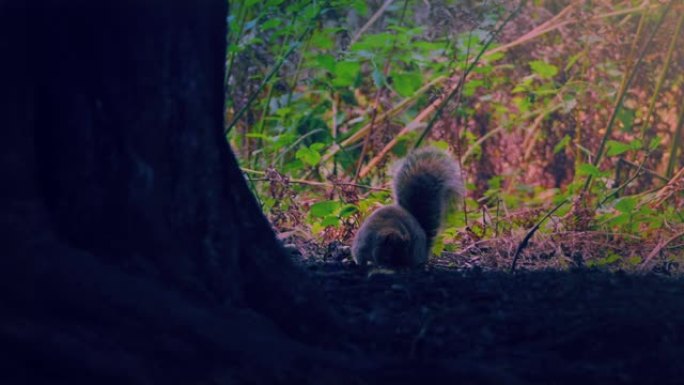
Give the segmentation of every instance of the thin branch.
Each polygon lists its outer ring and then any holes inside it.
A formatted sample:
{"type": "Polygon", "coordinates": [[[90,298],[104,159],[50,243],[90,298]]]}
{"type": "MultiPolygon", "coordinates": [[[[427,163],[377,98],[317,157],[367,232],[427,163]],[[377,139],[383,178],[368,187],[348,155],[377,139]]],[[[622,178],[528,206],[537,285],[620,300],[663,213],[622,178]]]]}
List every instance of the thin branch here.
{"type": "Polygon", "coordinates": [[[279,70],[288,58],[301,44],[303,40],[313,29],[314,23],[313,21],[318,19],[323,8],[320,8],[317,15],[313,18],[307,27],[298,37],[295,42],[293,42],[289,48],[267,75],[256,90],[252,93],[243,107],[238,112],[224,130],[224,134],[228,134],[242,116],[251,106],[254,101],[265,87],[279,70]]]}
{"type": "Polygon", "coordinates": [[[640,267],[641,271],[645,270],[650,261],[657,255],[667,246],[675,240],[679,238],[684,236],[684,231],[681,231],[664,241],[660,241],[644,260],[640,267]]]}
{"type": "Polygon", "coordinates": [[[544,221],[564,205],[570,201],[568,199],[564,199],[538,221],[532,229],[530,229],[523,239],[519,244],[517,248],[511,265],[510,271],[512,274],[515,270],[518,258],[523,249],[528,245],[529,241],[536,232],[540,227],[544,221]]]}
{"type": "Polygon", "coordinates": [[[641,175],[641,173],[645,164],[650,157],[651,151],[649,151],[644,157],[642,161],[634,174],[623,183],[619,186],[614,189],[614,191],[609,194],[597,205],[597,209],[601,207],[606,201],[614,196],[620,192],[624,188],[641,175]]]}
{"type": "Polygon", "coordinates": [[[458,93],[460,94],[460,90],[464,86],[466,78],[474,68],[478,65],[480,60],[489,47],[498,36],[506,25],[520,12],[527,1],[526,0],[522,0],[517,7],[490,36],[489,38],[478,54],[462,75],[457,87],[454,88],[440,105],[428,123],[417,142],[415,147],[417,148],[439,118],[451,99],[458,93]]]}
{"type": "Polygon", "coordinates": [[[641,129],[641,136],[642,142],[646,145],[645,138],[646,140],[646,133],[649,126],[649,121],[655,110],[655,106],[659,93],[671,64],[673,55],[682,26],[684,23],[684,13],[683,11],[677,23],[677,24],[669,45],[664,65],[658,78],[656,84],[653,94],[650,101],[646,115],[645,115],[641,129]]]}
{"type": "MultiPolygon", "coordinates": [[[[512,42],[495,48],[486,53],[490,55],[494,53],[501,52],[530,41],[549,32],[553,31],[570,24],[578,23],[580,20],[565,20],[552,25],[549,22],[558,20],[561,16],[565,16],[574,4],[572,3],[558,14],[548,21],[536,27],[532,30],[512,42]]],[[[648,9],[657,7],[658,5],[653,5],[647,6],[646,1],[639,6],[618,11],[610,12],[592,17],[591,20],[595,20],[628,14],[642,12],[648,9]]]]}
{"type": "MultiPolygon", "coordinates": [[[[365,185],[353,183],[340,182],[330,183],[306,180],[302,179],[292,178],[288,178],[288,183],[302,184],[305,185],[321,187],[327,187],[348,186],[370,190],[377,191],[385,191],[389,192],[391,190],[388,188],[376,187],[365,185]]],[[[267,172],[245,168],[241,168],[242,172],[246,174],[252,174],[265,176],[267,172]]],[[[268,178],[250,179],[250,180],[263,182],[264,181],[272,181],[268,178]]]]}
{"type": "MultiPolygon", "coordinates": [[[[385,87],[381,84],[376,91],[374,98],[372,112],[370,127],[367,133],[366,132],[364,143],[357,164],[356,170],[354,176],[354,181],[358,180],[359,174],[365,157],[369,147],[378,111],[378,106],[380,103],[380,97],[385,87]]],[[[386,59],[383,71],[383,76],[385,80],[389,73],[392,58],[396,50],[397,41],[395,32],[393,36],[392,46],[386,59]]],[[[405,17],[408,4],[408,0],[404,0],[404,4],[400,18],[397,25],[401,26],[405,17]]]]}
{"type": "MultiPolygon", "coordinates": [[[[440,76],[434,79],[419,89],[411,96],[403,100],[394,107],[386,112],[377,116],[375,123],[378,124],[395,116],[409,106],[411,102],[416,100],[427,91],[433,87],[444,81],[448,77],[440,76]]],[[[347,147],[364,138],[368,131],[372,126],[372,122],[370,122],[357,131],[338,145],[334,145],[329,148],[327,152],[322,158],[322,162],[327,161],[343,148],[347,147]]]]}
{"type": "MultiPolygon", "coordinates": [[[[622,106],[627,90],[631,84],[639,67],[643,61],[646,53],[653,45],[652,42],[657,32],[660,28],[673,3],[671,0],[665,8],[659,18],[655,27],[651,33],[639,55],[636,62],[632,67],[630,71],[626,74],[627,80],[619,92],[607,126],[593,162],[593,165],[598,167],[602,158],[608,139],[609,139],[618,114],[622,106]]],[[[584,192],[588,191],[592,181],[592,176],[589,174],[582,190],[584,192]]]]}
{"type": "Polygon", "coordinates": [[[373,15],[359,31],[355,34],[351,40],[349,45],[354,44],[360,37],[370,26],[376,22],[393,1],[394,0],[386,0],[382,5],[373,15]]]}
{"type": "MultiPolygon", "coordinates": [[[[422,111],[415,119],[401,130],[361,171],[360,177],[367,175],[382,159],[398,142],[398,138],[412,130],[421,126],[421,122],[434,111],[435,114],[431,119],[426,127],[422,136],[426,134],[438,118],[450,99],[454,97],[463,83],[459,81],[450,91],[445,97],[439,98],[429,106],[422,111]]],[[[522,0],[519,4],[515,11],[511,13],[501,25],[492,35],[478,55],[468,68],[468,72],[472,71],[485,51],[503,28],[522,8],[526,4],[526,0],[522,0]]]]}

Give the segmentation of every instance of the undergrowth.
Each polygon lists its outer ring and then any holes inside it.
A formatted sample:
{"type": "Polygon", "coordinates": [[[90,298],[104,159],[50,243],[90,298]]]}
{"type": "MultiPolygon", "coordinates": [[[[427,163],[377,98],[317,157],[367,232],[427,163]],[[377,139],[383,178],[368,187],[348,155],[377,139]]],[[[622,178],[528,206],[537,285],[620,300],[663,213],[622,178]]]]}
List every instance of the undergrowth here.
{"type": "Polygon", "coordinates": [[[489,266],[508,267],[517,256],[523,266],[553,267],[588,266],[677,273],[684,260],[684,141],[682,137],[684,114],[684,57],[682,29],[684,6],[683,2],[625,1],[599,2],[555,1],[506,2],[502,1],[389,1],[333,0],[323,1],[245,0],[231,3],[226,64],[226,136],[239,156],[245,175],[279,235],[317,246],[311,255],[331,245],[348,244],[362,220],[377,207],[391,202],[388,174],[389,164],[420,144],[448,149],[462,164],[469,188],[461,209],[451,215],[433,250],[436,255],[487,255],[489,266]]]}

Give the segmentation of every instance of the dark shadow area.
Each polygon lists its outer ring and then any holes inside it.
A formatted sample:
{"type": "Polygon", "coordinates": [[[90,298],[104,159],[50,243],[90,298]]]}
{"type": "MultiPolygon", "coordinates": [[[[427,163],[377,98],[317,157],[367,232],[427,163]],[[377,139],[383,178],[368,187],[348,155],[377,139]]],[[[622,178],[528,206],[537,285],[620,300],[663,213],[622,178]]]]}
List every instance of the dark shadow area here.
{"type": "Polygon", "coordinates": [[[526,383],[578,383],[589,380],[593,383],[678,383],[684,372],[679,360],[684,352],[684,302],[680,299],[684,291],[684,279],[653,276],[640,276],[596,270],[546,271],[525,271],[514,274],[476,269],[458,271],[443,267],[428,267],[425,271],[393,274],[370,273],[334,262],[315,262],[310,260],[301,262],[323,289],[327,299],[347,323],[349,328],[367,339],[358,346],[365,351],[396,356],[420,362],[455,361],[486,365],[489,371],[510,380],[516,379],[526,383]]]}

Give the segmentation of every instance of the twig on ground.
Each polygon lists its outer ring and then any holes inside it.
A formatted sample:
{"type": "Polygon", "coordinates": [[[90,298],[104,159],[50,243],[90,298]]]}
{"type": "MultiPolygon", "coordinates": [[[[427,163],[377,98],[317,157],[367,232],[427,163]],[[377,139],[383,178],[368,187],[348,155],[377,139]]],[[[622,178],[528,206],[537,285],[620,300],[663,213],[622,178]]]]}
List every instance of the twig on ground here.
{"type": "Polygon", "coordinates": [[[652,259],[657,255],[668,245],[675,240],[683,236],[684,236],[684,231],[681,231],[666,240],[659,241],[655,247],[644,260],[640,266],[640,270],[643,271],[645,270],[652,259]]]}
{"type": "Polygon", "coordinates": [[[568,199],[564,199],[538,221],[532,229],[530,229],[524,238],[519,244],[516,250],[510,269],[511,273],[515,271],[517,261],[522,250],[527,246],[529,241],[539,228],[544,221],[559,209],[565,204],[568,203],[568,199]]]}

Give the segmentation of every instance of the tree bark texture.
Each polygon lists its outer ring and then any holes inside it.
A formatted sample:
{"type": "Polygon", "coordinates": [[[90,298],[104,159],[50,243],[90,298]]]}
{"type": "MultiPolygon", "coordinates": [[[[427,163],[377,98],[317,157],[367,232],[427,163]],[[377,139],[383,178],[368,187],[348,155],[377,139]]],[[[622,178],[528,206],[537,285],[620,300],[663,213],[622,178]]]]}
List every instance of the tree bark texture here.
{"type": "Polygon", "coordinates": [[[173,1],[147,0],[95,1],[0,1],[2,96],[2,230],[6,251],[0,263],[0,358],[4,383],[195,383],[321,379],[327,362],[338,362],[338,358],[295,341],[311,339],[333,322],[297,269],[287,259],[248,188],[223,135],[223,82],[227,5],[223,0],[173,1]],[[317,356],[318,365],[299,367],[317,356]]]}

